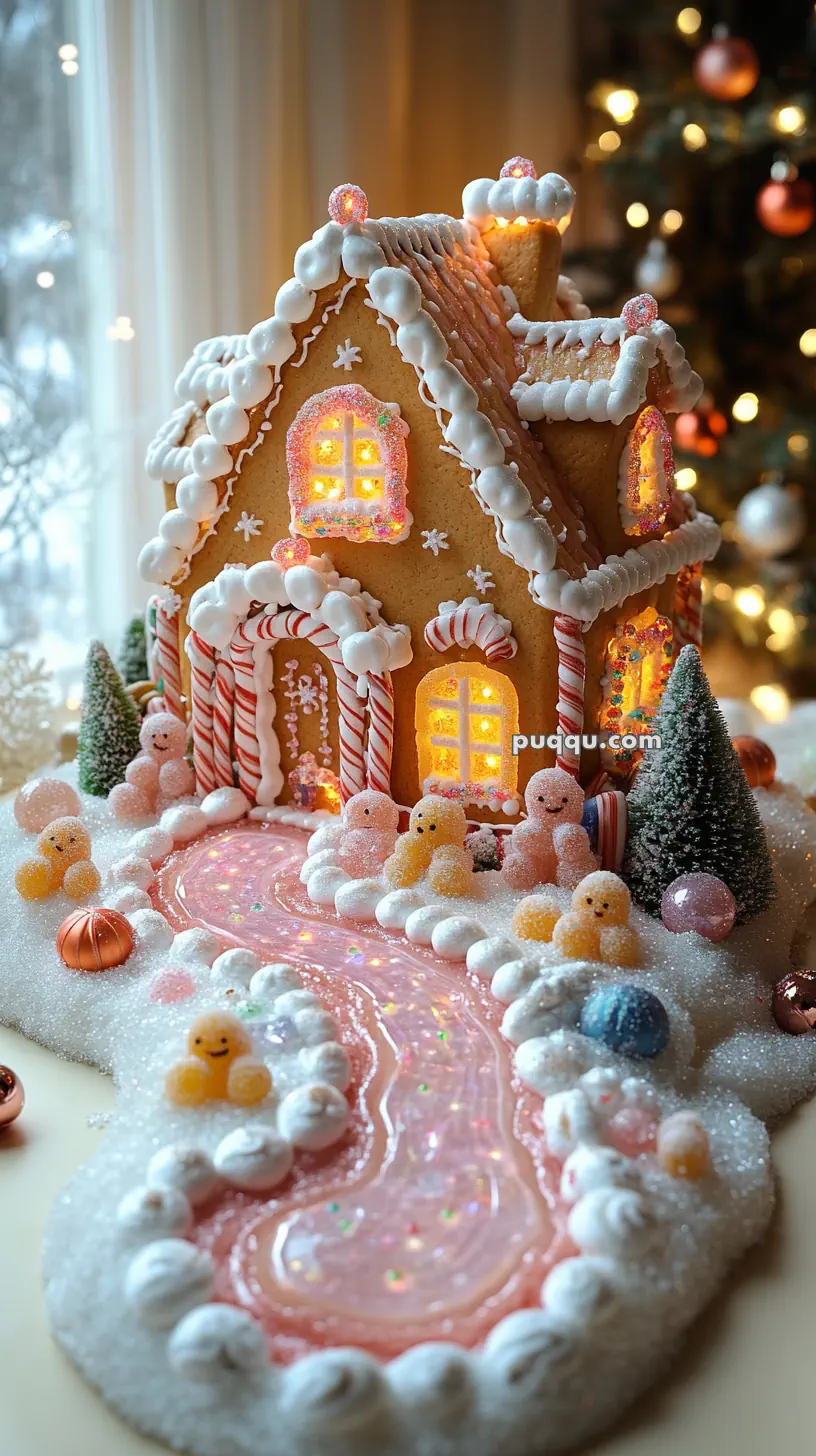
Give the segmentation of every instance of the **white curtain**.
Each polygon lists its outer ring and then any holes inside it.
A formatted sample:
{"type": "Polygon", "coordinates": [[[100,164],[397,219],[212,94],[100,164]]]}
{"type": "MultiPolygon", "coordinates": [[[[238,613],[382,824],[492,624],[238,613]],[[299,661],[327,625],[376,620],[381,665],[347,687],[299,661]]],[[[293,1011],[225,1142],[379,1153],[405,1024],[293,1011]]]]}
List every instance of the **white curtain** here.
{"type": "Polygon", "coordinates": [[[73,0],[82,84],[77,88],[78,224],[82,231],[89,309],[88,408],[99,456],[99,488],[88,586],[96,630],[111,641],[146,595],[135,571],[135,556],[163,510],[159,488],[143,475],[144,448],[173,405],[173,380],[196,341],[216,333],[244,331],[270,312],[278,284],[291,275],[293,251],[325,219],[327,194],[341,180],[364,186],[374,215],[459,210],[462,184],[476,175],[492,175],[505,157],[519,151],[534,157],[542,170],[571,168],[576,113],[569,73],[570,0],[418,0],[73,0]]]}

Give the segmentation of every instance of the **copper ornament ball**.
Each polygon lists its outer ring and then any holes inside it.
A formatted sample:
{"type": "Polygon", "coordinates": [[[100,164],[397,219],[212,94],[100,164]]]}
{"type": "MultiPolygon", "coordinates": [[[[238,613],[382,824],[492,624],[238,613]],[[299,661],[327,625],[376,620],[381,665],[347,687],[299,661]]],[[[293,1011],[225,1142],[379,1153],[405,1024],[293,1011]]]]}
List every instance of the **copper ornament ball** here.
{"type": "Polygon", "coordinates": [[[756,214],[766,230],[779,237],[797,237],[810,229],[816,217],[816,208],[812,184],[806,179],[800,177],[783,180],[770,180],[761,188],[756,201],[756,214]]]}
{"type": "Polygon", "coordinates": [[[816,1031],[816,974],[802,970],[788,973],[774,987],[772,1006],[774,1018],[781,1029],[793,1035],[799,1035],[816,1031]]]}
{"type": "Polygon", "coordinates": [[[776,768],[776,758],[770,746],[760,739],[751,735],[736,735],[732,741],[747,781],[751,788],[770,786],[774,780],[776,768]]]}
{"type": "Polygon", "coordinates": [[[99,972],[120,966],[127,960],[133,948],[133,930],[123,914],[110,909],[92,908],[77,910],[67,917],[60,926],[57,936],[57,950],[66,966],[71,969],[89,972],[99,972]]]}
{"type": "Polygon", "coordinates": [[[699,51],[694,61],[693,72],[696,83],[704,93],[720,101],[734,101],[742,99],[752,91],[759,79],[760,67],[757,55],[752,45],[745,39],[733,35],[712,40],[699,51]]]}
{"type": "Polygon", "coordinates": [[[4,1065],[0,1065],[0,1128],[7,1126],[16,1120],[22,1111],[25,1100],[23,1085],[12,1069],[4,1065]]]}

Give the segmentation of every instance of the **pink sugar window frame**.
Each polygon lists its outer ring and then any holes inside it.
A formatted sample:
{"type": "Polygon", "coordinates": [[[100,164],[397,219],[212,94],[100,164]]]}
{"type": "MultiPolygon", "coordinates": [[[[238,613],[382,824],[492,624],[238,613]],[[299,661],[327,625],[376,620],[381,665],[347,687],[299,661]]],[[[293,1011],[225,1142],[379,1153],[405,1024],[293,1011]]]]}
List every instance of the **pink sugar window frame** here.
{"type": "Polygon", "coordinates": [[[287,457],[292,534],[319,538],[342,537],[350,541],[395,544],[407,536],[412,520],[406,506],[407,453],[404,436],[409,432],[397,406],[381,402],[359,385],[346,383],[310,397],[299,410],[287,433],[287,457]],[[355,460],[356,445],[374,444],[378,458],[368,465],[355,460]],[[314,453],[321,439],[334,446],[337,457],[322,466],[314,453]],[[367,480],[378,486],[368,499],[356,489],[367,480]],[[316,486],[323,485],[326,493],[318,496],[316,486]]]}
{"type": "Polygon", "coordinates": [[[655,405],[647,404],[640,411],[628,436],[621,460],[618,487],[621,522],[626,534],[632,536],[646,535],[662,527],[670,510],[674,485],[674,466],[671,436],[664,417],[655,405]],[[644,499],[642,495],[644,446],[651,437],[655,439],[655,492],[653,499],[644,499]]]}

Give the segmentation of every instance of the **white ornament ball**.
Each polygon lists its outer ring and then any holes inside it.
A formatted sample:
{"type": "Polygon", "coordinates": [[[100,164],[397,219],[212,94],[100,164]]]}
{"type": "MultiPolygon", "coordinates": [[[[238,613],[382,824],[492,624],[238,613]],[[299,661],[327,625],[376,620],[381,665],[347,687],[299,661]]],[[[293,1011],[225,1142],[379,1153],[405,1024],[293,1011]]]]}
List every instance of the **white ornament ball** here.
{"type": "Polygon", "coordinates": [[[262,1328],[247,1311],[227,1304],[204,1304],[188,1313],[179,1323],[168,1341],[168,1361],[175,1373],[193,1381],[208,1382],[221,1376],[259,1372],[265,1368],[269,1360],[266,1338],[262,1328]]]}
{"type": "Polygon", "coordinates": [[[168,949],[173,942],[174,934],[171,925],[160,912],[152,909],[138,909],[131,912],[128,916],[138,948],[152,950],[168,949]]]}
{"type": "Polygon", "coordinates": [[[187,843],[203,834],[208,827],[208,821],[200,806],[188,804],[178,804],[167,808],[161,816],[160,828],[171,834],[175,845],[187,843]]]}
{"type": "Polygon", "coordinates": [[[671,297],[676,291],[681,281],[682,271],[676,259],[670,255],[665,241],[660,238],[653,238],[648,244],[645,252],[636,265],[634,272],[635,283],[640,291],[650,293],[655,299],[660,300],[671,297]]]}
{"type": "Polygon", "coordinates": [[[129,1306],[144,1323],[160,1329],[169,1329],[193,1307],[209,1299],[214,1284],[215,1266],[209,1253],[182,1239],[163,1239],[147,1245],[132,1260],[125,1279],[125,1297],[129,1306]]]}
{"type": "Polygon", "coordinates": [[[767,482],[748,492],[740,502],[736,512],[736,527],[738,540],[745,549],[756,556],[770,559],[784,555],[793,550],[803,539],[807,524],[806,514],[800,498],[790,490],[774,482],[767,482]]]}

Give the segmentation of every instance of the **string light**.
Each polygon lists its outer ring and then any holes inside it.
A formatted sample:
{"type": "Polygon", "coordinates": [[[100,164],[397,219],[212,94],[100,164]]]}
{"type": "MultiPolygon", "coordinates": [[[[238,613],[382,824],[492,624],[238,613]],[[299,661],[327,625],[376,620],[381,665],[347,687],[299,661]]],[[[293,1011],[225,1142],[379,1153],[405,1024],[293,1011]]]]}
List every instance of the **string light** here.
{"type": "Polygon", "coordinates": [[[682,130],[681,135],[684,147],[688,150],[693,152],[704,148],[707,144],[707,135],[702,126],[692,122],[685,125],[682,130]]]}
{"type": "Polygon", "coordinates": [[[786,719],[790,710],[790,699],[784,688],[775,684],[763,684],[752,689],[750,693],[750,701],[768,722],[781,722],[786,719]]]}
{"type": "Polygon", "coordinates": [[[46,270],[42,270],[36,274],[36,282],[39,287],[46,290],[52,288],[55,282],[55,277],[52,271],[46,270]]]}
{"type": "Polygon", "coordinates": [[[749,422],[756,418],[759,408],[758,396],[752,392],[743,392],[734,402],[732,406],[732,416],[739,422],[749,422]]]}
{"type": "Polygon", "coordinates": [[[772,651],[781,651],[790,646],[797,636],[797,624],[794,616],[786,607],[776,607],[769,613],[768,621],[773,633],[766,641],[766,646],[772,651]]]}
{"type": "Polygon", "coordinates": [[[598,139],[598,145],[602,152],[611,153],[617,150],[621,144],[621,138],[618,132],[614,130],[607,130],[602,133],[598,139]]]}
{"type": "Polygon", "coordinates": [[[626,221],[632,227],[637,229],[646,226],[649,220],[649,211],[645,204],[638,201],[630,204],[626,211],[626,221]]]}
{"type": "Polygon", "coordinates": [[[804,356],[809,358],[816,357],[816,328],[811,327],[804,331],[799,340],[799,346],[800,350],[804,356]]]}
{"type": "Polygon", "coordinates": [[[679,490],[684,491],[693,489],[697,483],[697,473],[692,467],[685,467],[675,472],[675,485],[679,490]]]}
{"type": "Polygon", "coordinates": [[[809,454],[810,447],[808,436],[803,433],[795,432],[788,437],[787,444],[788,450],[794,457],[802,459],[806,458],[809,454]]]}
{"type": "Polygon", "coordinates": [[[805,130],[807,122],[806,115],[802,107],[796,104],[787,104],[776,109],[772,114],[771,120],[774,127],[780,134],[799,135],[805,130]]]}
{"type": "Polygon", "coordinates": [[[662,216],[660,220],[660,230],[663,235],[671,235],[677,231],[682,227],[684,220],[683,213],[676,209],[668,209],[662,216]]]}
{"type": "Polygon", "coordinates": [[[738,611],[747,617],[753,619],[760,618],[765,608],[765,601],[764,594],[758,585],[746,588],[742,588],[734,594],[734,603],[738,611]]]}
{"type": "Polygon", "coordinates": [[[619,125],[626,125],[631,121],[639,103],[638,94],[630,88],[615,88],[608,93],[603,104],[608,112],[619,125]]]}
{"type": "Polygon", "coordinates": [[[106,333],[109,340],[125,342],[130,342],[135,336],[135,331],[130,316],[117,316],[115,322],[107,327],[106,333]]]}
{"type": "Polygon", "coordinates": [[[684,7],[677,16],[676,21],[677,28],[682,35],[689,36],[696,34],[700,28],[702,21],[701,13],[694,7],[684,7]]]}
{"type": "Polygon", "coordinates": [[[69,59],[61,61],[61,71],[67,76],[74,76],[78,73],[79,65],[77,61],[73,59],[69,59]]]}
{"type": "Polygon", "coordinates": [[[58,56],[60,60],[65,61],[76,60],[79,54],[78,47],[72,43],[63,43],[58,50],[58,56]]]}

